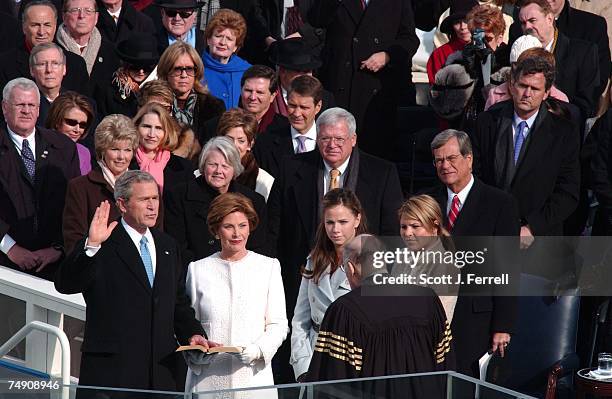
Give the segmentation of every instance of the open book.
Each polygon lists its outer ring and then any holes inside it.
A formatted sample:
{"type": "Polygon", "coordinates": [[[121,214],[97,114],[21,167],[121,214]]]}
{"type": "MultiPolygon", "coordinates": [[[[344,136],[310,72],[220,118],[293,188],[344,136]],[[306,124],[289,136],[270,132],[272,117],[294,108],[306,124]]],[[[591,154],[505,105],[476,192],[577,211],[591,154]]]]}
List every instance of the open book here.
{"type": "Polygon", "coordinates": [[[212,347],[207,349],[203,346],[199,345],[187,345],[185,346],[179,346],[176,350],[176,352],[188,351],[193,350],[199,351],[205,353],[238,353],[242,352],[243,348],[235,346],[226,346],[212,347]]]}

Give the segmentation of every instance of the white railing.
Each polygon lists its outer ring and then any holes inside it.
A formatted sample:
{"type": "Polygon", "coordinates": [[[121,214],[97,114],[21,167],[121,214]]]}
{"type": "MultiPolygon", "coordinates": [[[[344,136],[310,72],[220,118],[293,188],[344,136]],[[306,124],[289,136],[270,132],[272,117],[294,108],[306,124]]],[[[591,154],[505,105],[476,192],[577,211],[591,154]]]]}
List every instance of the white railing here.
{"type": "MultiPolygon", "coordinates": [[[[0,294],[25,302],[25,324],[35,321],[41,322],[62,329],[64,315],[80,320],[85,320],[85,303],[81,294],[73,295],[67,295],[61,294],[56,291],[52,282],[32,276],[4,267],[0,265],[0,294]]],[[[61,357],[61,348],[58,344],[57,336],[41,331],[32,331],[27,335],[26,340],[25,366],[35,370],[43,371],[53,376],[61,375],[63,364],[61,357]]]]}

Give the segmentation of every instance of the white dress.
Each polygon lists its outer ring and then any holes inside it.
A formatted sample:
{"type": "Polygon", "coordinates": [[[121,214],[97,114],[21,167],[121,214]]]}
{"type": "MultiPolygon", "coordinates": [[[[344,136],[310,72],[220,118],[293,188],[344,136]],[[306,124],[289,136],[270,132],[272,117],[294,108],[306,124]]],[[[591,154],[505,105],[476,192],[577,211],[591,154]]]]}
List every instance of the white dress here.
{"type": "MultiPolygon", "coordinates": [[[[241,363],[235,355],[221,353],[210,356],[210,364],[193,364],[187,356],[189,368],[186,381],[186,392],[195,392],[274,385],[271,363],[272,358],[288,334],[288,323],[286,315],[284,290],[281,277],[279,260],[248,251],[245,257],[236,262],[222,260],[219,252],[208,257],[189,264],[186,279],[186,289],[197,319],[201,322],[209,340],[228,346],[246,346],[253,343],[260,348],[263,358],[258,360],[251,366],[241,363]]],[[[213,397],[276,397],[276,391],[266,390],[219,395],[213,397]]]]}

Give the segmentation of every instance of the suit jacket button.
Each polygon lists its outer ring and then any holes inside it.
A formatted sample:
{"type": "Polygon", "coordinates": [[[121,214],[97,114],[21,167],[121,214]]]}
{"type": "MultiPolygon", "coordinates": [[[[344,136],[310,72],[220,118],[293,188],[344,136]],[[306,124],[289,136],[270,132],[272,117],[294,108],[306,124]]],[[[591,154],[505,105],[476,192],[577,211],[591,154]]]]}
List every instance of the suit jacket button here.
{"type": "Polygon", "coordinates": [[[352,62],[348,61],[345,63],[345,67],[350,68],[351,64],[351,63],[352,62]]]}
{"type": "Polygon", "coordinates": [[[373,39],[375,44],[379,44],[379,39],[377,38],[375,38],[373,39]]]}
{"type": "Polygon", "coordinates": [[[353,41],[354,43],[358,43],[359,41],[357,37],[353,37],[353,41]]]}

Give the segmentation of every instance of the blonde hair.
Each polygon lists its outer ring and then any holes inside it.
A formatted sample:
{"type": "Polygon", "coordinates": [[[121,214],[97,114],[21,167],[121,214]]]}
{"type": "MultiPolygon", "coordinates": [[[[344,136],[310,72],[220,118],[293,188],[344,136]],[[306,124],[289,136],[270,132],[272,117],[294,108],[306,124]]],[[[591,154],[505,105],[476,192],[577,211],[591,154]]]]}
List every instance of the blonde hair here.
{"type": "Polygon", "coordinates": [[[152,102],[154,103],[149,103],[140,108],[133,120],[137,130],[143,119],[147,114],[154,114],[158,116],[160,120],[160,123],[164,132],[164,137],[157,150],[166,150],[173,151],[178,146],[178,132],[180,128],[175,120],[162,105],[152,102]]]}
{"type": "Polygon", "coordinates": [[[437,235],[447,237],[451,234],[443,227],[443,221],[442,212],[436,200],[428,195],[417,195],[409,198],[402,204],[398,211],[398,219],[405,217],[416,220],[428,229],[430,230],[437,229],[438,233],[437,235]]]}
{"type": "Polygon", "coordinates": [[[201,58],[195,49],[190,45],[184,42],[178,40],[165,50],[160,58],[157,68],[158,79],[168,81],[168,77],[179,57],[186,54],[192,59],[195,67],[194,86],[194,90],[199,93],[204,94],[208,93],[207,87],[201,83],[204,75],[204,65],[201,58]]]}
{"type": "Polygon", "coordinates": [[[105,117],[96,128],[94,138],[96,158],[98,160],[102,160],[104,152],[113,145],[114,142],[125,140],[131,142],[131,146],[134,151],[136,150],[139,144],[139,139],[136,128],[130,118],[124,115],[118,114],[112,114],[105,117]]]}

